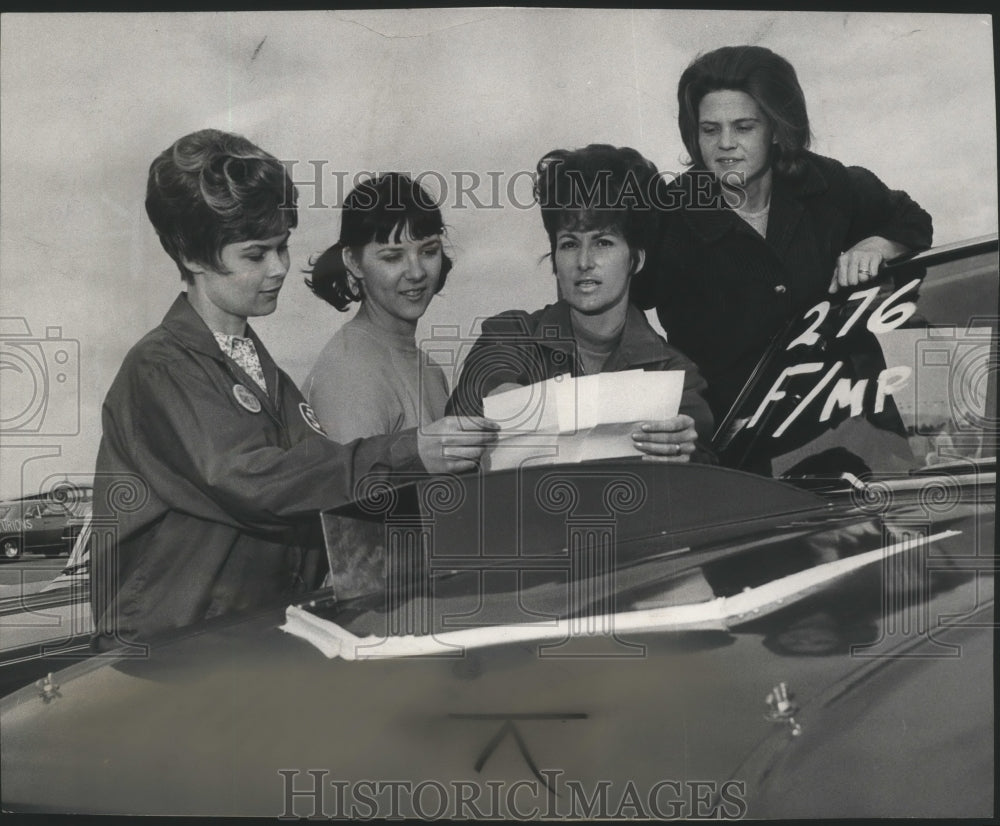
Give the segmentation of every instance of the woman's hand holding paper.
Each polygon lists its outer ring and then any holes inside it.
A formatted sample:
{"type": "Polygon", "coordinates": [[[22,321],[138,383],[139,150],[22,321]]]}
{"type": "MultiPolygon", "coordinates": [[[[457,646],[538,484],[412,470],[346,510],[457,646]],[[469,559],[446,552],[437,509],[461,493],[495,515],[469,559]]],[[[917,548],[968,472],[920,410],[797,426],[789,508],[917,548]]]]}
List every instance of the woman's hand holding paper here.
{"type": "Polygon", "coordinates": [[[682,414],[664,420],[639,422],[638,430],[632,433],[632,438],[637,449],[644,454],[644,459],[669,462],[688,462],[695,449],[697,434],[692,417],[682,414]]]}

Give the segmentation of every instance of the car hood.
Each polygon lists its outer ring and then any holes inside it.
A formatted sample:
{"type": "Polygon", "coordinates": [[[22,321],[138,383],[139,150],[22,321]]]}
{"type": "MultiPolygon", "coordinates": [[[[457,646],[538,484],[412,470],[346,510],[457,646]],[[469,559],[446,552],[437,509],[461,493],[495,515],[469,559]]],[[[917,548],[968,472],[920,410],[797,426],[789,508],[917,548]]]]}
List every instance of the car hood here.
{"type": "MultiPolygon", "coordinates": [[[[352,661],[327,657],[311,644],[282,630],[284,606],[250,616],[213,620],[168,639],[91,658],[10,695],[1,702],[3,808],[18,811],[180,815],[425,816],[418,799],[394,799],[386,783],[425,784],[431,814],[453,817],[587,816],[728,817],[800,813],[934,816],[963,809],[962,788],[939,790],[940,761],[992,768],[992,730],[983,707],[992,695],[992,509],[958,491],[947,507],[898,488],[884,503],[817,497],[771,482],[761,486],[754,518],[696,525],[686,501],[696,497],[680,483],[699,474],[728,480],[730,471],[708,469],[672,478],[669,531],[657,532],[655,511],[635,511],[616,539],[623,563],[602,573],[618,612],[651,599],[691,599],[693,581],[711,585],[708,595],[739,595],[761,583],[914,536],[912,547],[829,582],[827,586],[722,630],[644,633],[584,628],[576,638],[491,645],[450,655],[352,661]],[[942,793],[901,799],[881,778],[889,762],[892,776],[942,793]],[[826,776],[832,789],[859,786],[853,796],[830,793],[810,809],[810,796],[826,776]],[[976,726],[988,733],[968,743],[946,735],[976,726]],[[476,795],[478,809],[459,808],[462,796],[476,795]],[[882,715],[866,725],[868,708],[882,715]],[[438,814],[435,793],[448,805],[438,814]]],[[[327,619],[369,634],[403,606],[369,595],[333,604],[327,619]]],[[[531,612],[566,600],[566,588],[551,578],[536,590],[513,588],[518,599],[483,605],[531,612]]],[[[445,571],[440,581],[445,606],[448,586],[462,596],[461,576],[445,571]]],[[[456,510],[453,538],[465,516],[456,510]]]]}
{"type": "MultiPolygon", "coordinates": [[[[58,672],[47,686],[29,686],[3,700],[3,805],[7,810],[195,815],[367,815],[356,795],[364,781],[460,783],[522,785],[512,813],[555,805],[557,814],[586,815],[586,801],[603,787],[611,816],[629,797],[629,783],[649,808],[652,789],[661,816],[714,812],[731,817],[736,810],[780,816],[805,805],[796,788],[813,789],[818,768],[866,778],[861,768],[879,755],[899,763],[897,745],[917,749],[929,726],[942,727],[926,713],[948,702],[940,691],[926,697],[920,661],[895,656],[908,642],[877,616],[840,609],[865,589],[877,596],[878,580],[870,570],[738,633],[698,632],[581,639],[544,650],[529,644],[489,647],[457,657],[427,657],[355,662],[326,658],[308,643],[279,631],[282,611],[211,626],[134,656],[105,655],[58,672]],[[767,695],[782,682],[796,700],[798,735],[787,719],[768,717],[767,695]],[[869,762],[831,765],[832,753],[869,755],[869,762]],[[850,645],[880,646],[877,657],[850,656],[850,645]],[[861,712],[873,705],[884,712],[870,728],[861,712]],[[886,739],[894,720],[911,735],[886,739]],[[727,780],[734,783],[727,803],[717,794],[727,780]],[[320,777],[321,796],[294,793],[313,788],[320,777]],[[583,802],[570,786],[585,790],[583,802]]],[[[966,645],[969,656],[932,666],[955,682],[988,677],[992,654],[989,631],[964,628],[938,634],[936,643],[966,645]]],[[[986,595],[976,577],[961,576],[929,601],[936,612],[965,613],[986,595]]],[[[992,733],[982,702],[953,703],[947,713],[956,736],[973,723],[992,733]]],[[[935,775],[938,763],[916,752],[905,768],[935,775]]],[[[885,811],[834,799],[824,813],[885,811]]],[[[946,808],[953,795],[935,799],[946,808]]]]}

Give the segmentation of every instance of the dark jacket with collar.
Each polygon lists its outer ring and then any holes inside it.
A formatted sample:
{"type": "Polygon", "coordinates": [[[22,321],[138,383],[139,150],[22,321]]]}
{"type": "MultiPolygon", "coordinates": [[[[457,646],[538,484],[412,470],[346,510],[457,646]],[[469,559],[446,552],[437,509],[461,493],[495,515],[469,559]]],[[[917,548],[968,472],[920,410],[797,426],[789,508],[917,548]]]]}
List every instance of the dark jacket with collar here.
{"type": "MultiPolygon", "coordinates": [[[[481,334],[469,352],[447,408],[448,414],[482,415],[484,397],[504,383],[527,385],[547,380],[561,374],[569,374],[575,377],[582,374],[571,322],[569,305],[561,300],[534,312],[508,311],[483,321],[481,334]]],[[[700,442],[709,443],[713,430],[713,419],[703,395],[705,382],[692,362],[655,332],[641,311],[630,304],[620,342],[608,358],[601,372],[616,372],[634,369],[651,370],[685,370],[685,380],[680,412],[694,419],[700,442]]]]}
{"type": "Polygon", "coordinates": [[[690,170],[660,191],[662,223],[658,244],[649,252],[646,268],[633,280],[632,298],[643,309],[654,307],[671,343],[696,362],[709,385],[707,396],[717,420],[724,416],[772,338],[792,319],[826,296],[839,254],[869,236],[881,236],[917,251],[928,248],[932,239],[931,217],[903,192],[890,190],[872,173],[860,167],[847,167],[834,160],[806,152],[803,174],[793,179],[774,175],[767,230],[765,239],[723,203],[716,179],[705,170],[690,170]]]}
{"type": "Polygon", "coordinates": [[[103,432],[95,474],[94,529],[100,538],[93,543],[91,589],[98,650],[217,616],[249,608],[317,586],[325,565],[316,512],[351,501],[355,483],[368,473],[388,473],[391,469],[420,468],[414,431],[341,445],[327,440],[295,384],[276,365],[252,330],[247,331],[256,346],[267,384],[266,393],[221,350],[211,332],[182,293],[159,325],[130,350],[106,397],[102,413],[103,432]]]}

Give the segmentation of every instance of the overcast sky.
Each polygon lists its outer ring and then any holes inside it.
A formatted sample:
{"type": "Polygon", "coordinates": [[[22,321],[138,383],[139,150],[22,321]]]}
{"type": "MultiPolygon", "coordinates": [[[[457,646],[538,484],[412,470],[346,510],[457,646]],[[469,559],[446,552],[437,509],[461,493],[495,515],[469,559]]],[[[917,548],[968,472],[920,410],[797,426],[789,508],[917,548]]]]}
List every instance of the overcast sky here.
{"type": "Polygon", "coordinates": [[[513,307],[536,309],[554,298],[554,278],[539,258],[548,248],[537,210],[530,207],[528,173],[547,150],[599,142],[634,146],[666,171],[682,172],[683,148],[676,129],[676,81],[697,52],[748,42],[772,48],[794,64],[807,98],[817,152],[872,169],[893,188],[905,189],[934,216],[936,244],[997,231],[996,134],[991,19],[981,15],[865,14],[787,12],[484,9],[409,11],[167,14],[4,15],[0,45],[0,299],[7,337],[27,326],[35,340],[53,337],[32,351],[48,373],[28,377],[8,346],[0,355],[3,427],[0,496],[34,492],[52,474],[91,474],[98,441],[100,403],[127,349],[160,320],[182,284],[145,218],[142,202],[148,165],[156,154],[186,132],[209,126],[241,133],[295,166],[301,194],[300,227],[292,236],[292,268],[275,315],[253,323],[280,365],[301,382],[325,341],[347,317],[312,296],[299,274],[310,256],[337,240],[339,183],[367,170],[425,172],[429,188],[449,191],[444,210],[456,264],[446,290],[431,305],[419,334],[429,336],[448,325],[469,336],[476,319],[513,307]],[[484,182],[469,195],[458,196],[477,177],[484,182]],[[310,184],[321,170],[321,191],[310,184]]]}

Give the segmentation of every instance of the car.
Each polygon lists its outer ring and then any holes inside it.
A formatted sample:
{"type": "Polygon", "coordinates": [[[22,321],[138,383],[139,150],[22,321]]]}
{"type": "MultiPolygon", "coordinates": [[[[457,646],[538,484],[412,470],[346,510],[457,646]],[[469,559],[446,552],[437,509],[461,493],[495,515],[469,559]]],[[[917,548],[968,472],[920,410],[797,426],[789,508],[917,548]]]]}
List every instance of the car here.
{"type": "Polygon", "coordinates": [[[11,561],[18,560],[26,553],[36,553],[51,557],[69,552],[81,524],[80,520],[92,501],[92,487],[68,486],[55,486],[51,492],[0,502],[0,560],[11,561]]]}
{"type": "Polygon", "coordinates": [[[89,503],[77,526],[67,530],[75,535],[70,554],[57,575],[49,582],[32,582],[20,588],[6,586],[0,594],[0,695],[37,679],[48,669],[58,668],[90,655],[90,638],[93,626],[89,602],[89,557],[92,533],[89,503]]]}
{"type": "Polygon", "coordinates": [[[492,818],[992,817],[994,813],[993,670],[997,414],[998,240],[993,236],[934,249],[889,266],[878,281],[818,302],[777,336],[712,440],[719,463],[664,464],[633,459],[528,466],[480,474],[365,481],[352,505],[322,516],[332,568],[326,586],[298,602],[225,617],[70,664],[74,637],[68,633],[52,651],[19,651],[35,679],[0,701],[2,805],[5,811],[206,816],[492,818]]]}

